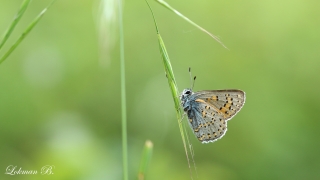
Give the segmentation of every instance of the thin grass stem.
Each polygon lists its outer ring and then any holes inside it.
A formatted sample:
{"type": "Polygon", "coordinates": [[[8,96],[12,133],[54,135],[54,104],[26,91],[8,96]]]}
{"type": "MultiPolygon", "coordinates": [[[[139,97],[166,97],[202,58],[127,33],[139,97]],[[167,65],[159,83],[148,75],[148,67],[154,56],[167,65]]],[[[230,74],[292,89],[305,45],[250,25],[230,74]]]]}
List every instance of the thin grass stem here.
{"type": "Polygon", "coordinates": [[[124,180],[128,180],[128,163],[127,142],[127,121],[126,104],[126,100],[125,71],[124,47],[124,38],[123,29],[122,8],[122,0],[118,0],[118,5],[119,11],[118,9],[119,17],[119,33],[120,53],[120,74],[121,80],[120,78],[121,88],[121,113],[122,133],[122,148],[123,168],[123,178],[124,180]]]}
{"type": "Polygon", "coordinates": [[[219,37],[216,36],[212,34],[205,29],[200,26],[194,22],[192,21],[188,18],[175,9],[166,2],[162,0],[156,0],[157,2],[163,6],[176,14],[180,17],[182,18],[191,24],[196,27],[210,36],[223,46],[224,48],[228,49],[222,42],[219,37]]]}
{"type": "Polygon", "coordinates": [[[1,42],[0,43],[0,49],[1,49],[7,40],[9,38],[15,27],[23,15],[27,8],[31,0],[24,0],[21,5],[19,10],[15,16],[14,19],[9,27],[5,33],[3,38],[1,42]]]}
{"type": "Polygon", "coordinates": [[[9,56],[16,48],[21,42],[31,31],[35,26],[41,19],[45,13],[52,5],[55,1],[56,0],[53,0],[37,17],[33,20],[21,35],[18,39],[10,48],[0,59],[0,64],[9,57],[9,56]]]}

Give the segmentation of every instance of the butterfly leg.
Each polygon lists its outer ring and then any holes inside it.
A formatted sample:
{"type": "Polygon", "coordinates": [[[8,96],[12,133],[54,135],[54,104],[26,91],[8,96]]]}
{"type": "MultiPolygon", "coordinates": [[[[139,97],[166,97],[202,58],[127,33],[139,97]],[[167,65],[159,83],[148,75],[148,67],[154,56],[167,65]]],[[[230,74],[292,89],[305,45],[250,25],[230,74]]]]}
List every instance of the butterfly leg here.
{"type": "Polygon", "coordinates": [[[184,118],[187,117],[187,113],[185,112],[184,112],[181,118],[179,123],[181,123],[184,118]]]}

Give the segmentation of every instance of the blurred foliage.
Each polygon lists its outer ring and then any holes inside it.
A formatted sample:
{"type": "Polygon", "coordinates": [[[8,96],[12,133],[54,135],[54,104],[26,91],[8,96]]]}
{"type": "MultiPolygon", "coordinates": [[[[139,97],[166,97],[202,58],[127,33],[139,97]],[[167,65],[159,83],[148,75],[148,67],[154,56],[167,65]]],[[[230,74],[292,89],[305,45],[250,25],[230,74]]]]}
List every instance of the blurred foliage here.
{"type": "MultiPolygon", "coordinates": [[[[168,51],[180,91],[190,86],[188,68],[192,66],[193,74],[197,76],[195,90],[236,88],[244,90],[247,95],[246,104],[239,114],[228,123],[228,131],[225,137],[215,143],[207,144],[199,143],[190,130],[190,138],[194,148],[198,179],[219,180],[256,179],[319,179],[320,157],[318,152],[320,147],[319,136],[320,116],[317,110],[320,106],[318,93],[320,89],[320,26],[316,17],[320,17],[320,2],[315,0],[303,1],[208,1],[183,1],[173,0],[168,2],[182,13],[207,30],[221,38],[223,43],[231,50],[226,50],[217,42],[153,1],[150,2],[157,19],[159,29],[168,51]]],[[[57,1],[50,9],[29,35],[0,67],[0,167],[3,173],[10,164],[26,170],[40,170],[43,165],[55,165],[54,174],[45,177],[40,175],[21,175],[11,176],[0,173],[0,179],[122,179],[121,148],[119,53],[116,24],[116,19],[111,12],[113,7],[112,0],[105,4],[109,11],[101,12],[101,2],[97,1],[57,1]]],[[[158,44],[153,22],[148,8],[144,1],[125,1],[124,16],[128,125],[129,173],[131,180],[137,176],[141,153],[145,140],[150,139],[154,145],[153,155],[148,174],[148,179],[191,179],[174,110],[174,106],[163,70],[158,44]]],[[[12,44],[21,34],[28,24],[51,0],[33,1],[6,44],[12,44]]],[[[22,1],[0,1],[0,29],[1,35],[6,30],[22,1]]]]}

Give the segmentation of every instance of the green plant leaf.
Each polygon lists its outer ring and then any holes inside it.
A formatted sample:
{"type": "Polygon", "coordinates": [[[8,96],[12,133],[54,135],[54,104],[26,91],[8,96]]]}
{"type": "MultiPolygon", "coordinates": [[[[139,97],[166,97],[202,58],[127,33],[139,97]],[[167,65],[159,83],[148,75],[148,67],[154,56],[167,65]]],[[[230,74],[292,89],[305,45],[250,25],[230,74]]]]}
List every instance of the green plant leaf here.
{"type": "Polygon", "coordinates": [[[155,0],[163,6],[176,14],[180,17],[182,18],[191,24],[207,34],[213,38],[218,42],[225,48],[228,49],[222,42],[219,37],[216,36],[212,34],[197,24],[192,21],[188,18],[172,7],[166,2],[162,0],[155,0]]]}
{"type": "Polygon", "coordinates": [[[1,49],[7,40],[9,38],[15,27],[23,15],[27,8],[31,0],[24,0],[21,5],[19,10],[15,16],[14,19],[9,27],[5,33],[3,38],[0,44],[0,51],[1,49]]]}
{"type": "MultiPolygon", "coordinates": [[[[190,163],[188,154],[188,150],[186,144],[186,140],[184,132],[184,130],[182,122],[182,112],[180,106],[179,93],[174,75],[169,56],[165,47],[165,45],[163,41],[159,32],[155,18],[151,8],[149,4],[146,0],[146,2],[149,7],[152,14],[156,29],[159,44],[160,52],[164,67],[165,72],[174,102],[179,128],[183,143],[189,167],[190,169],[190,163]]],[[[187,137],[187,141],[189,144],[189,141],[187,137]]]]}
{"type": "Polygon", "coordinates": [[[147,170],[149,166],[151,160],[153,149],[153,143],[149,140],[148,139],[145,143],[145,144],[142,155],[140,163],[140,166],[138,176],[138,180],[145,180],[147,170]]]}
{"type": "MultiPolygon", "coordinates": [[[[21,42],[30,32],[40,20],[48,9],[55,1],[56,0],[53,0],[37,17],[33,20],[21,35],[18,39],[10,48],[0,59],[0,64],[10,55],[21,42]]],[[[11,30],[10,34],[12,32],[11,30]]]]}

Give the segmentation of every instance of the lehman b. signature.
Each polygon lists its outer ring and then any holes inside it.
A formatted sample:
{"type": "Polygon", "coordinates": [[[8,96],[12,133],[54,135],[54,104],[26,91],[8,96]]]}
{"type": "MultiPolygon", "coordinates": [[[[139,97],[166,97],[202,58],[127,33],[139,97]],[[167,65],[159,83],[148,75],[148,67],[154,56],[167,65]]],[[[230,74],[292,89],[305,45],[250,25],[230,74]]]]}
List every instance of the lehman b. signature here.
{"type": "Polygon", "coordinates": [[[39,174],[44,175],[50,175],[54,174],[53,171],[53,170],[55,167],[56,166],[50,165],[46,165],[41,168],[40,171],[36,170],[28,170],[22,169],[22,167],[15,166],[13,165],[9,165],[6,169],[6,170],[5,174],[10,175],[35,175],[39,174]]]}

